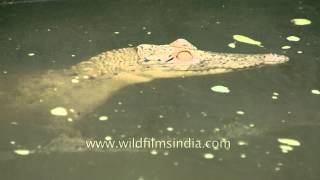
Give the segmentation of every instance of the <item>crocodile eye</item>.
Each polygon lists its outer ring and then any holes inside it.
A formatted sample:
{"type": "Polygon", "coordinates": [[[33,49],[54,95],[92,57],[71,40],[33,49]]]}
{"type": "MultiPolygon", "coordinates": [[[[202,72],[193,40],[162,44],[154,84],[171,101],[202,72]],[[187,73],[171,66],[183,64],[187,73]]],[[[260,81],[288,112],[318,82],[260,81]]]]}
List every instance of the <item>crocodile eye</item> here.
{"type": "Polygon", "coordinates": [[[176,56],[176,58],[180,61],[191,61],[193,58],[192,54],[188,51],[183,51],[179,52],[176,56]]]}

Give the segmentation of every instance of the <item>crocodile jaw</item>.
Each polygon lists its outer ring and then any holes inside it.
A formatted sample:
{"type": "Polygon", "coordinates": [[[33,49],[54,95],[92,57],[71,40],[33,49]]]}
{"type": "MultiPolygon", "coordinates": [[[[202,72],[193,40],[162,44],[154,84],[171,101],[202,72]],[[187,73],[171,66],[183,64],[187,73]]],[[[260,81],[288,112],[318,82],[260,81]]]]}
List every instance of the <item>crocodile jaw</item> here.
{"type": "Polygon", "coordinates": [[[226,73],[234,71],[260,67],[280,64],[288,62],[289,58],[286,56],[274,54],[229,54],[198,51],[197,53],[201,52],[201,57],[199,54],[198,58],[184,64],[183,62],[176,62],[172,61],[165,64],[162,62],[153,62],[153,64],[141,64],[142,68],[139,72],[140,76],[149,77],[150,79],[179,77],[208,75],[213,74],[226,73]]]}

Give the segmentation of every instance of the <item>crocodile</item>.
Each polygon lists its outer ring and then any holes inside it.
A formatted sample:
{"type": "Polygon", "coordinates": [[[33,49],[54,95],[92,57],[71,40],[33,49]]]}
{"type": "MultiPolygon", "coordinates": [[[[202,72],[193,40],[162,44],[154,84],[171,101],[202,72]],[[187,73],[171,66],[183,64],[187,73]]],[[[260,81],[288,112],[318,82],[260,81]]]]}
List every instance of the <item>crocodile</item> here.
{"type": "Polygon", "coordinates": [[[72,67],[76,75],[79,74],[85,77],[89,76],[94,78],[100,76],[107,75],[111,76],[123,73],[128,73],[145,78],[149,80],[160,78],[204,75],[230,72],[236,70],[244,69],[266,65],[271,65],[284,63],[288,61],[288,57],[282,55],[272,54],[242,54],[222,53],[203,51],[198,49],[185,39],[179,39],[169,44],[163,45],[141,44],[136,47],[119,49],[105,52],[91,58],[87,61],[82,62],[72,67]]]}
{"type": "Polygon", "coordinates": [[[83,139],[81,133],[72,124],[67,122],[67,119],[80,120],[106,101],[114,92],[131,84],[151,81],[155,79],[164,78],[183,77],[214,74],[225,73],[268,65],[274,65],[284,63],[290,59],[287,56],[274,54],[240,54],[212,52],[200,50],[185,39],[178,39],[172,43],[162,45],[146,44],[142,44],[135,47],[131,47],[107,51],[67,68],[59,70],[50,70],[44,73],[20,77],[17,88],[20,92],[20,96],[13,95],[13,99],[5,102],[11,102],[14,110],[20,112],[17,116],[31,119],[35,116],[43,117],[52,120],[48,128],[57,136],[51,142],[43,147],[44,151],[78,152],[88,150],[83,145],[83,139]],[[56,107],[62,107],[68,110],[59,116],[51,116],[49,111],[56,107]]]}
{"type": "Polygon", "coordinates": [[[90,58],[89,60],[83,61],[69,68],[58,70],[51,70],[40,76],[33,76],[27,79],[22,77],[20,89],[22,96],[31,97],[32,101],[37,103],[31,103],[28,99],[28,105],[32,105],[37,104],[41,107],[53,108],[57,106],[61,106],[75,109],[83,115],[89,112],[99,105],[103,103],[116,91],[131,84],[147,82],[155,79],[164,78],[184,77],[225,73],[268,65],[272,65],[284,63],[290,59],[287,56],[274,54],[248,54],[222,53],[199,50],[192,44],[184,39],[177,39],[171,43],[162,45],[146,44],[142,44],[135,47],[131,47],[107,51],[90,58]]]}

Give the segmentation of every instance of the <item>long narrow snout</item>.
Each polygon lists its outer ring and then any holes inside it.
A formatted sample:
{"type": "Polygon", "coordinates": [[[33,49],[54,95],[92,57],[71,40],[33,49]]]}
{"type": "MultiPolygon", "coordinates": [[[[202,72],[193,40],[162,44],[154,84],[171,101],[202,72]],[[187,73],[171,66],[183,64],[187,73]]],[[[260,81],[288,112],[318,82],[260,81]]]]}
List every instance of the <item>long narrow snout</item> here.
{"type": "Polygon", "coordinates": [[[289,57],[288,57],[284,55],[272,54],[268,54],[264,56],[264,64],[271,64],[269,65],[275,64],[279,64],[284,63],[289,61],[289,57]]]}

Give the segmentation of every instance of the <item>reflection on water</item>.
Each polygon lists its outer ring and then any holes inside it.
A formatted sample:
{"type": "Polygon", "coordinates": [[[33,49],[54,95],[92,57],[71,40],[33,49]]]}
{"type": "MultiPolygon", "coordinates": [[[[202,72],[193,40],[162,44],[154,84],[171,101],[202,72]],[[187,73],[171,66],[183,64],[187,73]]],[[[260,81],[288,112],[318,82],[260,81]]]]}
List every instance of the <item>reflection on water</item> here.
{"type": "MultiPolygon", "coordinates": [[[[21,3],[0,6],[0,98],[1,107],[0,112],[0,167],[2,179],[87,179],[210,179],[214,178],[227,179],[302,179],[318,179],[320,175],[317,170],[320,166],[315,153],[320,150],[318,143],[319,134],[320,62],[318,50],[320,41],[319,26],[316,20],[319,16],[319,3],[315,1],[299,1],[295,0],[267,1],[250,0],[242,1],[156,1],[142,0],[135,2],[127,1],[66,1],[41,3],[21,3]],[[268,52],[287,54],[291,58],[288,64],[231,73],[196,77],[163,79],[145,83],[134,84],[116,90],[113,95],[86,114],[78,114],[77,107],[55,107],[39,106],[35,109],[27,108],[35,99],[26,101],[17,85],[32,77],[40,77],[49,69],[59,70],[70,66],[106,50],[148,43],[159,44],[172,41],[181,37],[186,38],[197,45],[199,49],[223,52],[259,53],[268,52]],[[83,139],[124,139],[134,137],[148,137],[175,138],[194,137],[202,140],[225,138],[231,141],[230,151],[222,150],[194,149],[156,150],[150,149],[107,151],[89,151],[83,148],[83,139]],[[232,35],[243,35],[238,42],[232,35]],[[262,42],[263,47],[255,46],[255,42],[262,42]],[[228,93],[220,93],[222,87],[228,93]]],[[[99,91],[87,92],[91,95],[84,97],[79,95],[82,101],[87,102],[92,98],[104,96],[106,89],[113,85],[106,80],[91,84],[92,89],[99,87],[99,91]]]]}

